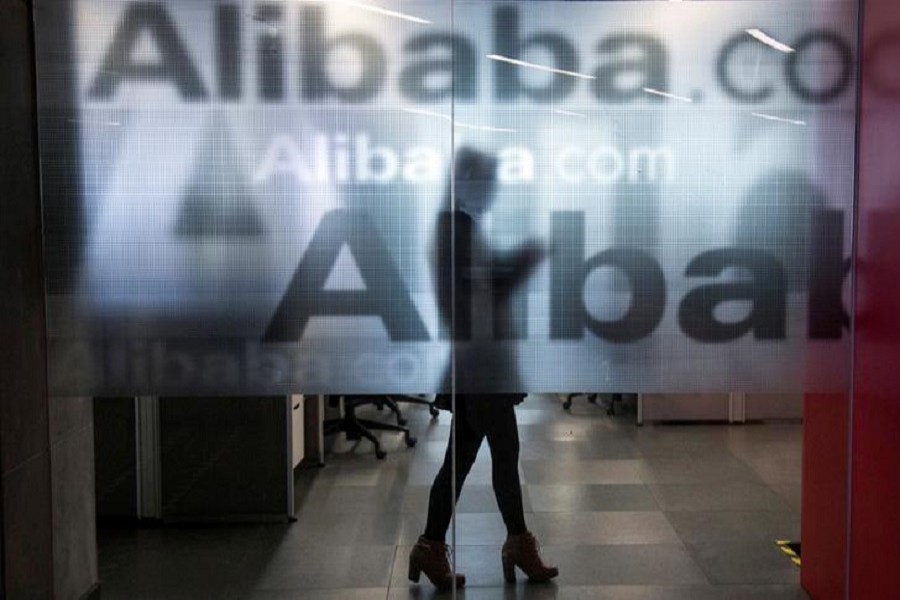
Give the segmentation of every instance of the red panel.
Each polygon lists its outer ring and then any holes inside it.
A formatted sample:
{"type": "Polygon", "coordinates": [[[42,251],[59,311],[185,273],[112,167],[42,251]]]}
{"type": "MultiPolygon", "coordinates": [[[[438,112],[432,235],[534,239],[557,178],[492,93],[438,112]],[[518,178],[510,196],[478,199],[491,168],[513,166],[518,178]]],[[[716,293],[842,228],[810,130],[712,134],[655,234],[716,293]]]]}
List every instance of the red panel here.
{"type": "Polygon", "coordinates": [[[900,77],[900,4],[895,0],[867,0],[864,7],[862,87],[862,103],[860,107],[859,190],[859,214],[857,276],[857,329],[855,338],[851,477],[850,598],[900,598],[900,428],[900,242],[900,77]]]}
{"type": "Polygon", "coordinates": [[[836,600],[843,597],[845,588],[847,514],[848,404],[846,394],[820,395],[808,394],[804,403],[804,425],[801,529],[802,553],[801,583],[815,600],[836,600]]]}
{"type": "Polygon", "coordinates": [[[847,412],[844,398],[807,397],[805,411],[802,536],[803,548],[802,584],[816,600],[843,598],[847,589],[852,600],[900,598],[900,392],[900,167],[900,3],[896,0],[865,0],[863,16],[858,195],[856,319],[852,401],[851,493],[849,547],[850,561],[849,588],[845,588],[846,519],[845,515],[846,443],[847,412]]]}

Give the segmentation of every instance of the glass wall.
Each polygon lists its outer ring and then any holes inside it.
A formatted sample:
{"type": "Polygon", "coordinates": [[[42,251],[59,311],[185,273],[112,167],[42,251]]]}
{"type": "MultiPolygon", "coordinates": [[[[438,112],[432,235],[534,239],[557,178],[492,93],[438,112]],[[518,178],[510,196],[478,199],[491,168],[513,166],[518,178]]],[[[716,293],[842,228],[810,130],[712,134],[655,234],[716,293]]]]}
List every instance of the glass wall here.
{"type": "MultiPolygon", "coordinates": [[[[549,416],[531,404],[518,409],[523,430],[495,428],[527,394],[596,393],[769,396],[842,393],[849,381],[848,309],[854,194],[857,2],[853,0],[591,1],[209,1],[49,0],[36,6],[51,388],[56,396],[224,396],[294,394],[437,394],[456,420],[442,435],[474,444],[486,435],[495,463],[485,471],[496,488],[515,493],[521,457],[525,479],[542,486],[543,504],[578,502],[552,486],[568,468],[576,484],[666,484],[664,468],[692,469],[689,451],[676,463],[639,463],[655,444],[637,429],[599,440],[594,417],[538,425],[549,416]],[[613,450],[616,441],[635,443],[634,455],[613,450]],[[568,456],[560,442],[590,441],[568,456]],[[537,464],[544,451],[561,453],[558,462],[537,464]]],[[[608,519],[577,524],[537,520],[549,539],[589,543],[594,537],[559,534],[567,526],[602,532],[608,519]]],[[[493,524],[470,517],[459,543],[493,524]]],[[[715,432],[709,438],[741,448],[743,434],[715,432]]],[[[460,449],[450,470],[475,462],[460,449]]],[[[440,464],[444,440],[435,438],[435,465],[440,464]]],[[[667,525],[655,540],[675,542],[667,525]]],[[[732,499],[750,488],[732,485],[732,499]]],[[[721,483],[733,484],[727,464],[721,483]]]]}
{"type": "MultiPolygon", "coordinates": [[[[842,358],[842,285],[849,248],[853,181],[855,2],[406,2],[390,8],[339,2],[120,2],[87,0],[39,7],[38,21],[51,329],[53,390],[66,393],[431,392],[444,388],[452,338],[439,305],[440,212],[464,199],[484,214],[478,228],[500,260],[528,262],[527,276],[502,263],[511,285],[492,306],[503,314],[484,343],[499,363],[480,361],[463,369],[473,390],[551,392],[570,389],[707,392],[727,390],[779,392],[841,388],[842,368],[808,377],[810,343],[842,358]],[[449,182],[453,156],[462,172],[449,182]]],[[[456,313],[463,342],[484,311],[462,303],[456,313]]],[[[445,293],[475,294],[465,286],[445,293]]]]}

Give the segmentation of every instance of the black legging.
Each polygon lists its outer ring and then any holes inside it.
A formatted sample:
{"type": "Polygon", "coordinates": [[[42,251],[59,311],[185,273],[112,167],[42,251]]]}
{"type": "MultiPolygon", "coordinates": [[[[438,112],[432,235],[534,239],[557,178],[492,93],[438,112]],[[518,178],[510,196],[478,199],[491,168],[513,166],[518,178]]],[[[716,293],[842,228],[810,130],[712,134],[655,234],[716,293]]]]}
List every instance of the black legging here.
{"type": "Polygon", "coordinates": [[[518,469],[519,439],[514,405],[510,402],[487,395],[458,395],[453,417],[456,427],[456,498],[451,499],[453,436],[449,440],[444,461],[431,487],[425,537],[431,540],[443,542],[450,524],[455,503],[458,499],[467,476],[475,460],[483,439],[487,438],[492,460],[492,483],[497,503],[509,535],[518,535],[526,532],[521,486],[518,469]]]}

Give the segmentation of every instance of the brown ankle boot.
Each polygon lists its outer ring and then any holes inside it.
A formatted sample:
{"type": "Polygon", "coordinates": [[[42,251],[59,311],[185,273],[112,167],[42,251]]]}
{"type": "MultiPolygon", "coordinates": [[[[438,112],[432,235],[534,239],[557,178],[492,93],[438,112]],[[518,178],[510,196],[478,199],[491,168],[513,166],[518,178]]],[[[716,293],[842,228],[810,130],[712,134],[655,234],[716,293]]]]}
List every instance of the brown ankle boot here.
{"type": "Polygon", "coordinates": [[[503,546],[501,555],[504,575],[507,582],[511,583],[515,582],[515,567],[519,567],[532,582],[545,582],[557,576],[559,572],[557,567],[544,564],[539,554],[538,543],[536,539],[529,531],[523,534],[509,536],[503,546]]]}
{"type": "Polygon", "coordinates": [[[451,589],[455,580],[456,587],[463,587],[465,583],[465,576],[461,574],[455,574],[450,565],[448,547],[444,542],[433,541],[421,536],[410,552],[409,559],[409,580],[417,583],[423,571],[433,585],[442,590],[451,589]]]}

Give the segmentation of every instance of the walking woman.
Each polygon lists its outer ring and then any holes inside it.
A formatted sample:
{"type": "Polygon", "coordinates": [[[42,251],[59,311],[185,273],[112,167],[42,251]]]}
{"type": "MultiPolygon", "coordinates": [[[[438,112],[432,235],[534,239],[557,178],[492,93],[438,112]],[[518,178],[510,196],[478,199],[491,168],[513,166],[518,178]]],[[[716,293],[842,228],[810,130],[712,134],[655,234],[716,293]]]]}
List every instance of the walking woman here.
{"type": "MultiPolygon", "coordinates": [[[[436,278],[439,309],[443,323],[453,328],[456,388],[464,392],[456,395],[453,418],[455,437],[451,435],[442,465],[431,488],[426,529],[409,554],[409,578],[416,583],[423,572],[436,587],[443,589],[465,585],[465,576],[454,572],[450,564],[446,537],[455,505],[482,443],[486,439],[491,453],[493,490],[508,534],[500,554],[505,580],[515,582],[515,569],[520,568],[531,581],[547,581],[558,575],[558,569],[543,562],[539,554],[537,541],[526,527],[518,467],[519,443],[515,406],[524,400],[525,393],[481,394],[470,392],[483,386],[485,377],[491,377],[490,388],[520,389],[513,343],[496,340],[512,339],[511,297],[533,272],[545,253],[539,244],[529,242],[510,252],[498,252],[489,247],[482,231],[482,224],[491,202],[497,162],[491,156],[463,149],[457,153],[454,185],[455,207],[451,207],[449,195],[436,227],[436,278]],[[456,466],[454,495],[453,467],[454,457],[456,466]]],[[[453,399],[446,393],[437,398],[438,407],[450,410],[453,399]]],[[[450,390],[452,373],[448,371],[443,388],[450,390]]]]}

